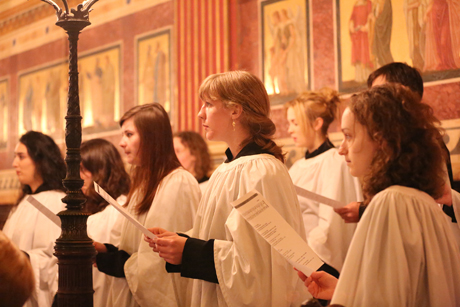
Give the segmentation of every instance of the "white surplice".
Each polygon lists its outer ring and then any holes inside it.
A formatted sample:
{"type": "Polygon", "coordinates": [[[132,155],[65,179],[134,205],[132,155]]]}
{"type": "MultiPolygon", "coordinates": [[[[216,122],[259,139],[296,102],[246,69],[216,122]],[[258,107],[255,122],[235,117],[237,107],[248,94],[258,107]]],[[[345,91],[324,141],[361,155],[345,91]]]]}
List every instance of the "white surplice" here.
{"type": "Polygon", "coordinates": [[[196,279],[193,280],[192,301],[191,306],[260,306],[269,307],[298,306],[308,295],[305,288],[290,264],[258,234],[230,204],[245,194],[254,189],[261,193],[291,226],[304,238],[303,224],[295,190],[286,168],[280,161],[267,153],[241,157],[231,162],[220,165],[210,178],[208,188],[205,192],[201,201],[194,227],[188,234],[193,237],[205,240],[214,239],[214,261],[219,284],[196,279]]]}
{"type": "MultiPolygon", "coordinates": [[[[165,268],[165,261],[152,251],[147,242],[143,241],[143,235],[135,226],[125,219],[123,222],[119,249],[125,251],[131,255],[124,265],[125,278],[114,278],[108,297],[108,306],[121,306],[125,307],[138,306],[146,307],[155,306],[169,307],[184,306],[186,299],[185,289],[187,280],[176,274],[168,274],[165,268]]],[[[139,222],[147,228],[160,227],[175,232],[183,232],[192,228],[196,210],[201,196],[200,190],[196,179],[186,170],[179,168],[165,177],[158,188],[154,199],[148,212],[138,216],[134,210],[135,198],[130,202],[128,209],[132,215],[136,217],[139,222]]]]}
{"type": "MultiPolygon", "coordinates": [[[[35,289],[30,298],[24,306],[27,307],[48,307],[52,305],[53,300],[58,288],[58,273],[57,258],[53,255],[54,251],[55,242],[61,233],[61,229],[31,204],[25,200],[27,196],[13,209],[4,226],[3,230],[4,234],[22,250],[28,253],[35,278],[35,289]]],[[[60,200],[65,197],[65,193],[60,191],[43,191],[32,196],[49,209],[56,214],[65,209],[65,204],[60,200]]]]}
{"type": "MultiPolygon", "coordinates": [[[[89,236],[95,241],[101,243],[109,243],[118,247],[120,240],[121,228],[124,217],[110,204],[103,210],[88,217],[87,224],[87,231],[89,236]]],[[[107,306],[107,296],[111,286],[113,277],[100,272],[97,268],[93,267],[93,283],[94,295],[93,297],[94,301],[93,305],[99,307],[107,306]]],[[[121,206],[126,202],[126,196],[122,195],[116,199],[121,206]]]]}
{"type": "Polygon", "coordinates": [[[425,193],[415,189],[399,186],[392,186],[377,194],[370,203],[359,223],[333,297],[331,303],[348,307],[375,306],[435,307],[460,306],[460,254],[450,227],[445,221],[444,214],[432,197],[425,193]]]}
{"type": "MultiPolygon", "coordinates": [[[[289,173],[295,185],[310,191],[346,204],[355,201],[362,201],[362,193],[358,179],[351,176],[345,161],[344,157],[340,156],[336,148],[331,148],[323,153],[308,159],[303,158],[295,162],[293,166],[290,168],[289,173]]],[[[333,267],[340,272],[344,263],[350,242],[356,227],[355,223],[345,223],[343,219],[329,206],[299,196],[299,202],[302,213],[308,244],[319,256],[322,260],[333,267]]]]}

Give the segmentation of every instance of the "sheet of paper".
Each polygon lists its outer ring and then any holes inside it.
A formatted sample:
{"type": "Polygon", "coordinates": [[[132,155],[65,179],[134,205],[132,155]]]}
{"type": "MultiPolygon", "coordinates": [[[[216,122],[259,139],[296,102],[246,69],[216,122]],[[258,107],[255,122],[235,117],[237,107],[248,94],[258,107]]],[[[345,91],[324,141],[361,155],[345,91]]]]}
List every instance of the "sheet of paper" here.
{"type": "Polygon", "coordinates": [[[253,190],[231,204],[254,228],[268,243],[282,255],[296,268],[308,276],[319,268],[323,263],[316,254],[300,236],[268,202],[261,194],[253,190]]]}
{"type": "Polygon", "coordinates": [[[113,206],[135,226],[144,234],[148,237],[152,239],[156,239],[158,237],[151,232],[141,224],[124,208],[114,199],[103,189],[95,182],[94,183],[94,187],[97,193],[102,197],[110,204],[113,206]]]}
{"type": "Polygon", "coordinates": [[[310,191],[309,191],[297,186],[295,186],[296,191],[297,195],[301,196],[314,201],[330,206],[334,208],[339,208],[343,207],[347,204],[328,198],[310,191]]]}
{"type": "Polygon", "coordinates": [[[30,195],[29,195],[26,200],[36,208],[43,214],[48,218],[55,224],[59,227],[61,227],[61,222],[60,218],[49,209],[32,196],[30,195]]]}

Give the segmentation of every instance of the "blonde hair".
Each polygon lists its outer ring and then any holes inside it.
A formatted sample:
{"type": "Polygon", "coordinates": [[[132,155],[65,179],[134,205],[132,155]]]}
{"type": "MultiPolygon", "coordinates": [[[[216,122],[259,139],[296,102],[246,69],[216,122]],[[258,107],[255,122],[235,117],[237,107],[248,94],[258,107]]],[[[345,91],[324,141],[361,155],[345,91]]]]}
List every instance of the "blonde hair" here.
{"type": "Polygon", "coordinates": [[[338,106],[341,101],[338,92],[326,87],[316,91],[310,91],[301,93],[293,100],[286,103],[284,107],[286,111],[290,108],[294,109],[295,115],[303,131],[305,131],[308,126],[312,126],[314,121],[318,118],[323,118],[323,124],[320,131],[322,136],[326,137],[329,126],[335,119],[338,112],[338,106]]]}
{"type": "Polygon", "coordinates": [[[220,100],[226,109],[234,105],[240,105],[243,110],[242,117],[240,123],[249,130],[250,137],[243,141],[241,145],[244,146],[251,142],[254,142],[263,149],[271,153],[278,159],[284,162],[284,155],[281,149],[273,140],[273,136],[276,130],[275,123],[269,118],[270,112],[270,105],[268,95],[262,82],[257,77],[246,71],[232,71],[228,72],[211,75],[206,78],[201,85],[199,91],[199,98],[204,101],[209,100],[213,101],[220,100]]]}
{"type": "Polygon", "coordinates": [[[2,285],[0,288],[0,307],[18,307],[22,306],[30,296],[34,288],[34,274],[30,263],[25,254],[21,251],[0,231],[0,284],[2,285]]]}

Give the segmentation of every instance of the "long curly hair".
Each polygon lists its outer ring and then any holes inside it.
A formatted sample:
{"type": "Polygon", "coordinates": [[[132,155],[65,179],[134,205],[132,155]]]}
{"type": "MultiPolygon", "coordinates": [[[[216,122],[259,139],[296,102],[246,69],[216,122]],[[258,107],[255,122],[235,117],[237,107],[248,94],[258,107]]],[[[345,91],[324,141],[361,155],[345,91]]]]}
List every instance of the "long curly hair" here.
{"type": "Polygon", "coordinates": [[[132,108],[126,112],[120,120],[120,127],[127,120],[132,118],[140,136],[139,155],[141,166],[132,166],[132,183],[125,206],[127,206],[132,199],[134,193],[139,193],[138,197],[139,201],[136,205],[136,211],[139,215],[149,210],[155,196],[157,189],[164,177],[176,169],[181,166],[174,151],[172,131],[168,115],[162,106],[158,103],[150,103],[152,104],[139,105],[132,108]]]}
{"type": "MultiPolygon", "coordinates": [[[[116,199],[121,195],[128,195],[130,187],[130,178],[124,167],[120,154],[113,144],[106,140],[102,139],[92,139],[82,143],[80,148],[81,154],[81,163],[83,167],[91,173],[93,181],[98,183],[103,189],[116,199]]],[[[85,210],[93,214],[104,210],[108,203],[94,190],[94,186],[91,184],[88,189],[87,198],[85,205],[85,210]]]]}
{"type": "Polygon", "coordinates": [[[366,128],[371,139],[378,144],[378,148],[371,165],[370,170],[362,179],[365,204],[368,204],[375,194],[393,185],[399,185],[414,188],[425,192],[436,199],[442,195],[444,183],[444,154],[440,146],[442,139],[441,131],[437,127],[439,123],[430,106],[420,101],[420,96],[398,84],[388,84],[375,87],[352,96],[349,107],[358,122],[366,128]]]}
{"type": "Polygon", "coordinates": [[[270,112],[270,104],[268,95],[262,81],[252,74],[245,71],[229,71],[208,76],[201,85],[199,91],[199,96],[201,100],[220,100],[226,108],[237,104],[242,106],[243,110],[241,124],[248,128],[250,136],[241,143],[242,147],[253,141],[263,149],[271,153],[280,161],[284,162],[284,155],[281,148],[273,141],[273,137],[276,131],[275,123],[269,118],[270,112]]]}
{"type": "MultiPolygon", "coordinates": [[[[43,181],[43,185],[50,190],[59,190],[65,192],[66,190],[62,182],[66,175],[66,165],[60,150],[52,138],[40,132],[34,131],[29,131],[21,136],[19,140],[27,149],[29,155],[35,165],[37,174],[43,181]]],[[[22,191],[18,200],[17,204],[19,204],[26,194],[31,194],[32,192],[29,185],[22,185],[22,191]]]]}

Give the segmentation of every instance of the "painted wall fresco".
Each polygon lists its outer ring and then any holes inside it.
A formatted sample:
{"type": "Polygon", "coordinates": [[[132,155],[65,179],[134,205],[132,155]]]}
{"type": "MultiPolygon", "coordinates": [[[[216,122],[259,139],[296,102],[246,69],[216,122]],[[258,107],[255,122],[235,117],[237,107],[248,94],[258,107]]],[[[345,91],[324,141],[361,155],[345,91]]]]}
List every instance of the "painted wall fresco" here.
{"type": "Polygon", "coordinates": [[[263,69],[263,80],[271,101],[272,105],[280,104],[292,99],[299,93],[309,88],[309,81],[310,77],[309,70],[309,34],[307,1],[303,0],[279,0],[275,1],[267,1],[261,2],[262,55],[263,69]]]}
{"type": "Polygon", "coordinates": [[[155,102],[161,103],[171,118],[172,104],[172,93],[171,46],[171,32],[169,28],[138,39],[137,44],[137,95],[137,104],[145,104],[155,102]]]}
{"type": "Polygon", "coordinates": [[[459,77],[460,68],[460,2],[456,0],[425,0],[421,1],[407,0],[337,0],[337,36],[339,89],[346,92],[352,92],[361,89],[370,72],[386,64],[394,61],[407,63],[419,69],[423,76],[425,82],[459,77]]]}

